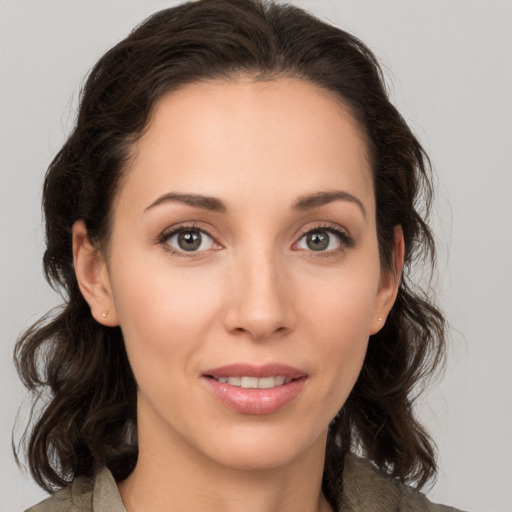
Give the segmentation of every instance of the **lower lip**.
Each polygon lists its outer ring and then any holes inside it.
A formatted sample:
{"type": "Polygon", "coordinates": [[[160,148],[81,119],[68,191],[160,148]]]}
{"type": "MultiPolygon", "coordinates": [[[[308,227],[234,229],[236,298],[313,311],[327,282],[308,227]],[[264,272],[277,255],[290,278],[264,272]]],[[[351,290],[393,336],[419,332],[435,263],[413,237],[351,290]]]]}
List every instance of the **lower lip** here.
{"type": "Polygon", "coordinates": [[[306,377],[293,380],[286,384],[269,389],[247,389],[220,382],[212,378],[203,377],[210,389],[218,400],[229,408],[239,413],[255,415],[261,415],[274,413],[289,404],[301,391],[306,381],[306,377]]]}

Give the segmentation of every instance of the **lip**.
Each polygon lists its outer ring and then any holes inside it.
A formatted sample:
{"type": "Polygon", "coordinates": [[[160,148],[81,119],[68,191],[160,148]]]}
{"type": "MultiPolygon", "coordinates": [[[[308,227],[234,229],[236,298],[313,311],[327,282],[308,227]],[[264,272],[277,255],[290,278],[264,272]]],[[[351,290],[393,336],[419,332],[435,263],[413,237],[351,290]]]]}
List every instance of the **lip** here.
{"type": "Polygon", "coordinates": [[[246,376],[260,378],[275,376],[283,376],[290,379],[298,379],[307,376],[307,373],[299,369],[286,365],[278,363],[265,364],[260,366],[247,363],[236,363],[208,370],[203,372],[203,376],[210,376],[215,378],[226,377],[239,377],[246,376]]]}
{"type": "Polygon", "coordinates": [[[307,373],[299,369],[286,365],[276,363],[259,366],[243,363],[220,367],[203,372],[202,379],[213,396],[225,406],[234,411],[242,414],[257,415],[271,414],[280,410],[294,400],[301,392],[308,377],[307,373]],[[291,381],[286,384],[269,389],[247,389],[214,380],[221,377],[241,377],[243,376],[262,378],[273,376],[283,376],[291,381]]]}

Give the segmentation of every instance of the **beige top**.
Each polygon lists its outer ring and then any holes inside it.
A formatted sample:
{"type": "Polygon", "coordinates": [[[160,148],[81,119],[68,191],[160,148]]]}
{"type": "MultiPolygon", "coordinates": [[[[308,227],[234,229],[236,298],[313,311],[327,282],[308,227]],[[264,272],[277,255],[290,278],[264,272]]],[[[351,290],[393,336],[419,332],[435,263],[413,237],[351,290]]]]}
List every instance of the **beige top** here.
{"type": "MultiPolygon", "coordinates": [[[[383,475],[370,463],[349,454],[345,460],[343,478],[343,491],[341,512],[461,512],[454,508],[431,503],[423,494],[409,487],[401,485],[395,480],[383,475]]],[[[126,512],[114,478],[108,469],[104,468],[97,473],[94,480],[81,477],[76,479],[71,486],[60,491],[24,512],[126,512]]]]}

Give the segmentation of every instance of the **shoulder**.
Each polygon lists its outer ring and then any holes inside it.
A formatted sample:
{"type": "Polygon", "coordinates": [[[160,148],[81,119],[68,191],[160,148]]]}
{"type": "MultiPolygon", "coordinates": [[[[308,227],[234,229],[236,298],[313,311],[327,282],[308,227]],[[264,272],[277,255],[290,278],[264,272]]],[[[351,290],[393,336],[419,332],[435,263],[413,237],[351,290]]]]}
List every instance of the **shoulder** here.
{"type": "Polygon", "coordinates": [[[82,477],[78,477],[71,485],[57,492],[48,498],[28,509],[24,512],[92,512],[92,501],[94,484],[93,480],[82,477]]]}
{"type": "Polygon", "coordinates": [[[28,512],[126,512],[115,481],[110,471],[106,467],[99,470],[94,479],[90,479],[82,477],[76,478],[70,486],[56,493],[50,497],[25,511],[28,512]]]}
{"type": "Polygon", "coordinates": [[[382,512],[386,511],[415,512],[462,512],[454,508],[430,502],[422,493],[408,486],[403,485],[396,480],[384,474],[371,463],[352,454],[348,454],[345,458],[343,476],[343,509],[352,512],[382,512]]]}

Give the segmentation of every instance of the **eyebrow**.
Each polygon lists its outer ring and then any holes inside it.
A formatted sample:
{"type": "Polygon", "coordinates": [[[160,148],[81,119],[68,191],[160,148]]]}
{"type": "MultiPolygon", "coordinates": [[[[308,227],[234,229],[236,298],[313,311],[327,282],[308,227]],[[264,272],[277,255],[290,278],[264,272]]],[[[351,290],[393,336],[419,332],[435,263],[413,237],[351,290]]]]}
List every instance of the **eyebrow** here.
{"type": "Polygon", "coordinates": [[[358,206],[362,213],[364,218],[366,219],[366,211],[362,201],[355,196],[345,191],[330,191],[326,192],[321,192],[305,195],[298,198],[293,207],[294,210],[305,211],[323,206],[338,200],[351,202],[358,206]]]}
{"type": "MultiPolygon", "coordinates": [[[[338,200],[351,202],[358,206],[366,220],[366,211],[362,202],[356,196],[344,191],[329,191],[327,192],[318,192],[301,196],[297,199],[292,208],[293,210],[306,211],[323,206],[338,200]]],[[[218,213],[227,213],[227,208],[223,202],[217,198],[195,194],[191,194],[172,192],[163,195],[158,198],[145,209],[144,213],[157,206],[164,203],[176,201],[194,207],[218,213]]]]}
{"type": "Polygon", "coordinates": [[[148,206],[144,211],[144,213],[150,209],[161,204],[174,201],[180,202],[190,206],[218,213],[227,213],[227,209],[223,202],[217,198],[194,194],[187,194],[170,192],[161,196],[148,206]]]}

